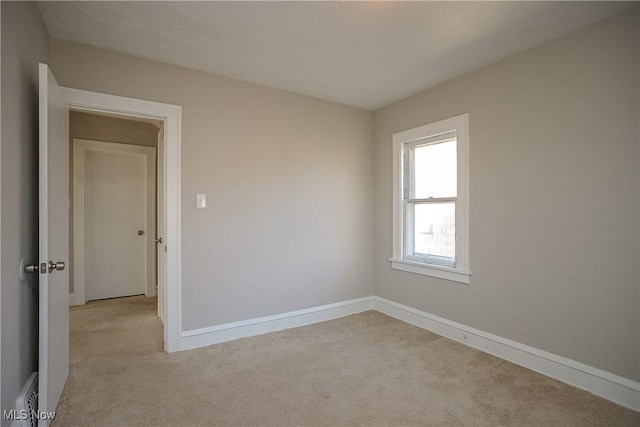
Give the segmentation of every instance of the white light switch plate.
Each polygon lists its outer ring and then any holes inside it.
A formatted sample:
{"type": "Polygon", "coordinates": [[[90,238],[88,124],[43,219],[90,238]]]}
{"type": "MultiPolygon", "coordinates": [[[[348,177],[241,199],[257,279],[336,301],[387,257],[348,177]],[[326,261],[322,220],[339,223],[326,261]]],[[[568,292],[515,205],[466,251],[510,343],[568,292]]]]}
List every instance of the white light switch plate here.
{"type": "Polygon", "coordinates": [[[197,194],[196,197],[196,207],[200,209],[201,208],[206,208],[206,194],[197,194]]]}

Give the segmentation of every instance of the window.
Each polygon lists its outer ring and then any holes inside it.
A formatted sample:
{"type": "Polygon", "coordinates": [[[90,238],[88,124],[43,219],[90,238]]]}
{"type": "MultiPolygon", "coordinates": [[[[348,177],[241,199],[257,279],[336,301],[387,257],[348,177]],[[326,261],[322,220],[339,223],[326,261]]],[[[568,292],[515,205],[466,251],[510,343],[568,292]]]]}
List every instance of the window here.
{"type": "Polygon", "coordinates": [[[393,134],[394,170],[393,255],[391,259],[392,268],[464,283],[470,283],[468,247],[468,114],[393,134]]]}

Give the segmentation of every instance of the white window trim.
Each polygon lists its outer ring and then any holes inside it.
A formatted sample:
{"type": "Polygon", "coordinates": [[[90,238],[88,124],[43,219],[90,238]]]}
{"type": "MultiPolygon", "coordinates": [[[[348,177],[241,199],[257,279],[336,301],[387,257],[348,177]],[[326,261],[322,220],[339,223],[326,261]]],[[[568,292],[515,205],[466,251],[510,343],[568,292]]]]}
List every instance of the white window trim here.
{"type": "Polygon", "coordinates": [[[468,181],[469,173],[468,150],[469,139],[468,132],[468,113],[455,117],[393,134],[393,253],[390,259],[392,268],[413,273],[469,284],[471,274],[469,258],[469,241],[468,237],[469,223],[469,202],[468,181]],[[448,132],[455,129],[457,133],[457,175],[456,226],[456,267],[447,267],[409,260],[405,255],[404,234],[405,221],[404,202],[404,169],[403,165],[404,151],[408,144],[427,137],[448,132]]]}

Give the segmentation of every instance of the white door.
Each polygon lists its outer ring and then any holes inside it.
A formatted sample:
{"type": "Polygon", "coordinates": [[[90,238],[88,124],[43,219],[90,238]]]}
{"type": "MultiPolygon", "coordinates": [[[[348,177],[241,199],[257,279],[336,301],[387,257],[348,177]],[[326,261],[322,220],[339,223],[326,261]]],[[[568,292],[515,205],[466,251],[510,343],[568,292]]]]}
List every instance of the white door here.
{"type": "MultiPolygon", "coordinates": [[[[64,263],[68,262],[69,245],[68,225],[69,221],[69,117],[69,112],[67,102],[53,75],[46,64],[40,64],[39,69],[39,259],[40,267],[39,288],[39,411],[46,412],[55,411],[69,373],[69,282],[68,269],[64,268],[64,263]]],[[[49,420],[40,418],[39,425],[48,425],[49,420]]]]}
{"type": "Polygon", "coordinates": [[[84,271],[86,299],[93,300],[144,294],[155,296],[154,246],[155,228],[155,148],[84,140],[74,140],[74,186],[77,174],[84,181],[80,187],[81,194],[73,205],[84,210],[84,234],[84,239],[84,271]],[[77,165],[80,169],[80,174],[76,173],[77,165]]]}

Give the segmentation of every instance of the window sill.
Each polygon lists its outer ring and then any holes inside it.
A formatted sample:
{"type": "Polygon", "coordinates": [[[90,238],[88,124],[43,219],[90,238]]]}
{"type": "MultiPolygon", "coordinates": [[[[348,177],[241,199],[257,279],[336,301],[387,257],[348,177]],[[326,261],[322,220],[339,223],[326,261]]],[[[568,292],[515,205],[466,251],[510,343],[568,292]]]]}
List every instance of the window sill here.
{"type": "Polygon", "coordinates": [[[443,267],[432,265],[426,265],[422,263],[390,258],[392,268],[398,270],[434,277],[466,284],[470,284],[471,271],[459,269],[443,267]]]}

